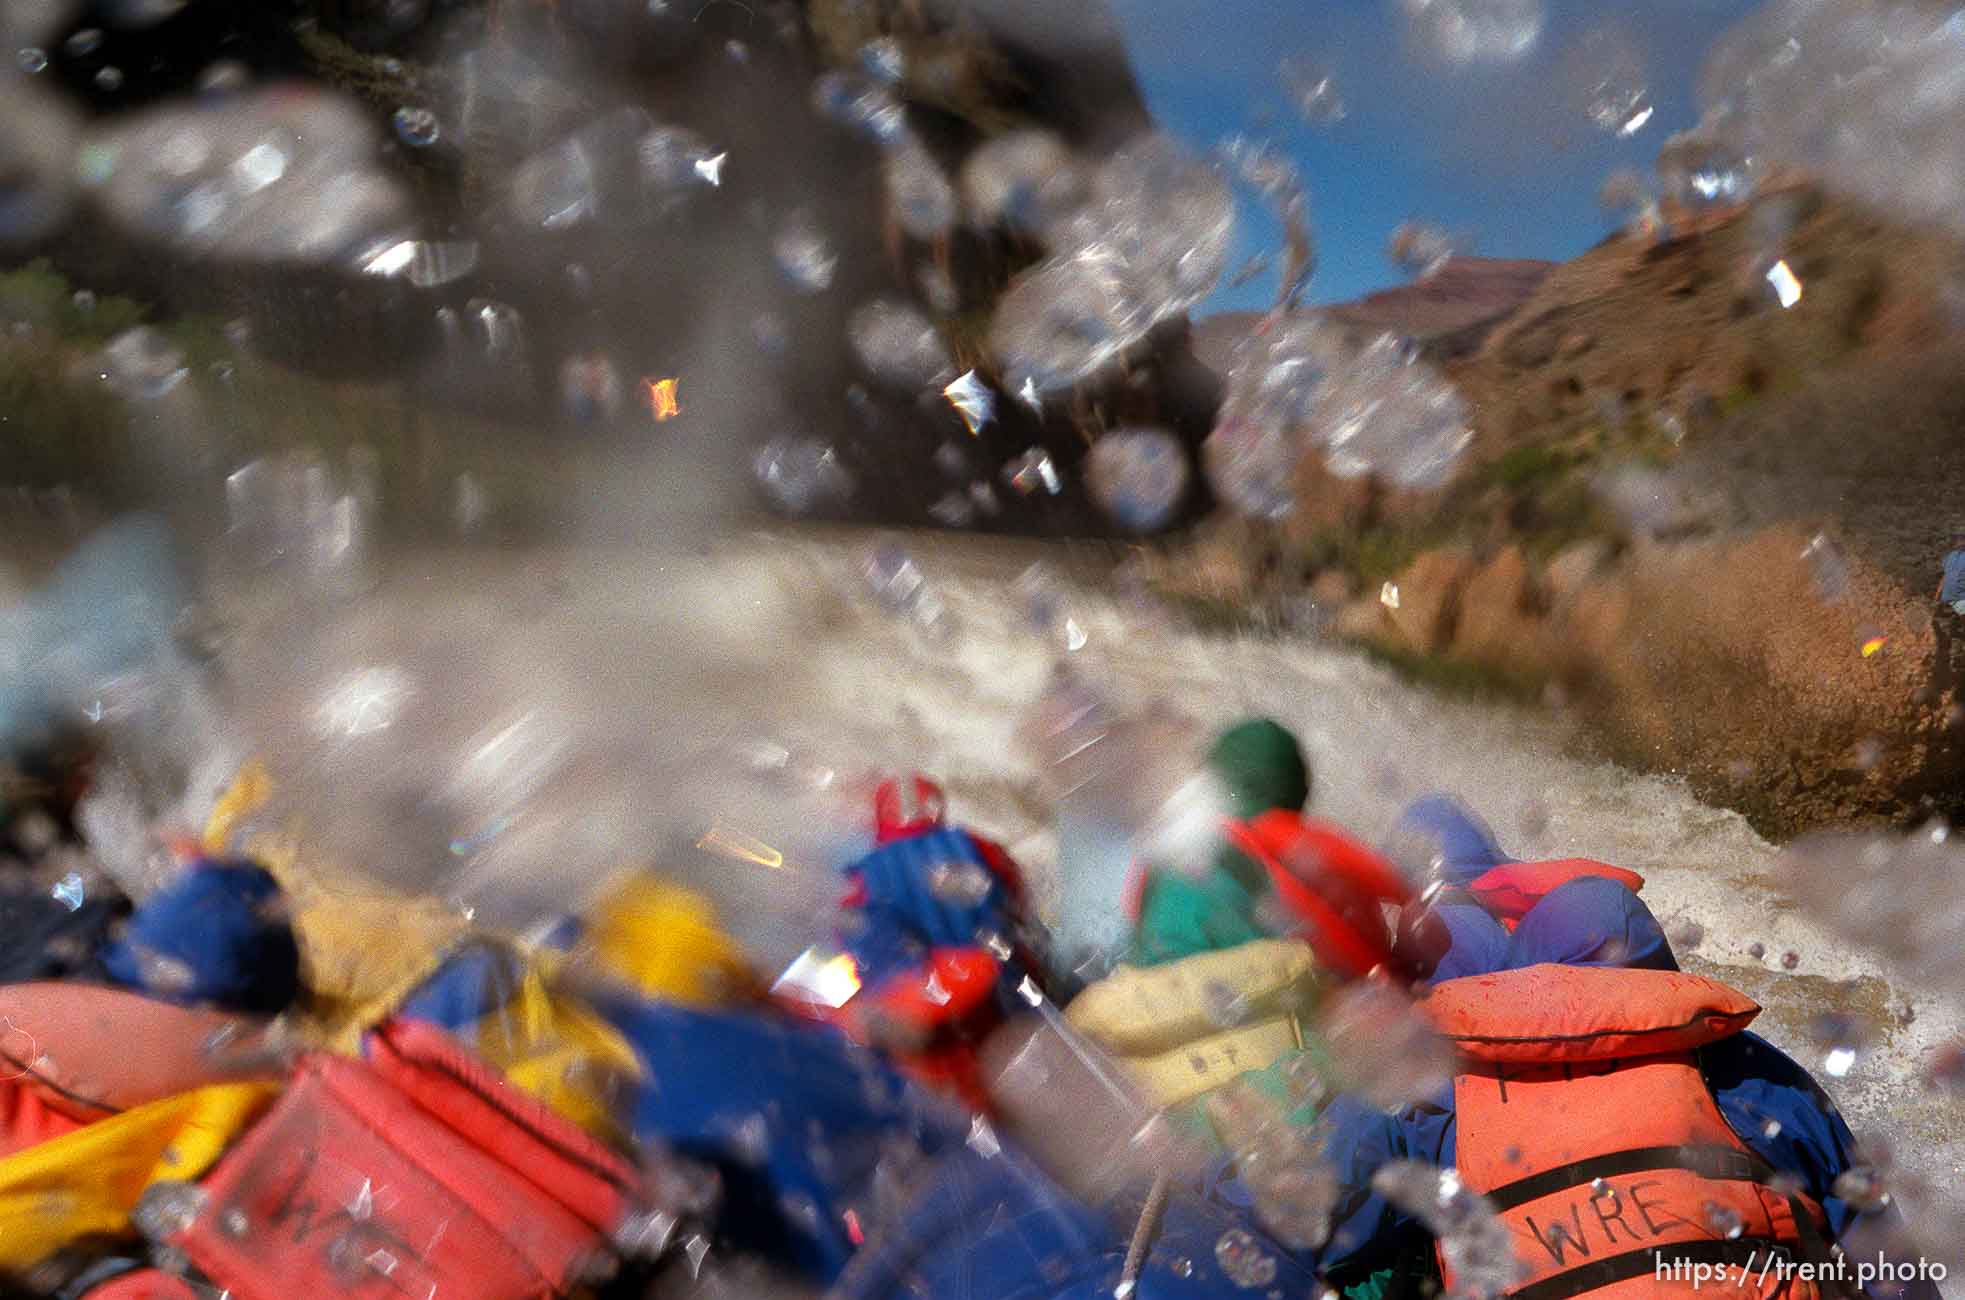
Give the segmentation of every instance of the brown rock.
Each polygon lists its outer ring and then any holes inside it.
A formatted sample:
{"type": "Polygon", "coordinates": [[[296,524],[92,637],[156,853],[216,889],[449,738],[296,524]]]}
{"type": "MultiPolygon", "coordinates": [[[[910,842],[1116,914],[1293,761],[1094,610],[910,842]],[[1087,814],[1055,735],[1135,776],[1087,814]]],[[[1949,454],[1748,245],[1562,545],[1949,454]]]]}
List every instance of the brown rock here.
{"type": "Polygon", "coordinates": [[[1470,553],[1456,548],[1424,552],[1391,584],[1394,598],[1380,601],[1399,647],[1423,654],[1439,654],[1452,642],[1463,586],[1477,567],[1470,553]]]}
{"type": "Polygon", "coordinates": [[[1535,577],[1519,546],[1510,545],[1468,578],[1463,587],[1451,647],[1454,657],[1539,676],[1545,665],[1534,662],[1540,649],[1542,627],[1537,608],[1539,593],[1535,577]]]}
{"type": "Polygon", "coordinates": [[[1305,537],[1335,529],[1356,529],[1366,525],[1374,512],[1377,492],[1369,477],[1339,478],[1326,469],[1320,455],[1304,456],[1292,480],[1297,501],[1286,526],[1289,536],[1305,537]]]}
{"type": "Polygon", "coordinates": [[[1336,619],[1333,630],[1338,637],[1349,641],[1377,644],[1389,643],[1391,628],[1384,608],[1376,597],[1367,596],[1359,598],[1343,606],[1336,619]]]}
{"type": "Polygon", "coordinates": [[[1932,687],[1943,647],[1922,608],[1879,572],[1853,557],[1842,598],[1823,601],[1804,551],[1809,536],[1799,530],[1777,526],[1753,534],[1684,545],[1641,547],[1620,570],[1585,583],[1560,619],[1564,641],[1587,672],[1590,706],[1616,751],[1633,761],[1685,773],[1707,797],[1727,797],[1767,833],[1786,834],[1803,827],[1891,814],[1909,800],[1941,796],[1958,781],[1959,747],[1945,734],[1943,704],[1932,687]]]}
{"type": "Polygon", "coordinates": [[[1546,590],[1552,604],[1561,605],[1573,599],[1578,592],[1597,575],[1609,557],[1608,543],[1594,539],[1576,543],[1559,552],[1548,564],[1544,579],[1546,590]]]}
{"type": "Polygon", "coordinates": [[[1190,551],[1179,584],[1187,594],[1210,600],[1247,600],[1254,594],[1254,578],[1245,548],[1237,543],[1238,539],[1216,536],[1199,541],[1190,551]]]}
{"type": "Polygon", "coordinates": [[[1352,585],[1349,575],[1337,569],[1328,569],[1318,574],[1309,586],[1308,595],[1316,604],[1332,609],[1341,608],[1349,601],[1352,593],[1352,585]]]}
{"type": "Polygon", "coordinates": [[[1568,603],[1563,623],[1573,654],[1602,667],[1617,656],[1619,648],[1627,638],[1632,609],[1632,597],[1627,580],[1621,574],[1605,574],[1591,579],[1575,591],[1568,603]]]}

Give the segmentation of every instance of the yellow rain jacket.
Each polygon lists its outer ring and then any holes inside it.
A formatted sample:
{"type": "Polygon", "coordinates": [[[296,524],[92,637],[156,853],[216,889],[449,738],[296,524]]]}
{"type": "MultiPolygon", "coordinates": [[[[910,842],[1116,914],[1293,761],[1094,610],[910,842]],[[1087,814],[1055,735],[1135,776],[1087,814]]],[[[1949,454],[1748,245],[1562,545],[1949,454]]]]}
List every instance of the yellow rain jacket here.
{"type": "Polygon", "coordinates": [[[0,1160],[0,1271],[20,1276],[62,1247],[90,1235],[119,1235],[130,1230],[130,1215],[145,1190],[157,1181],[193,1181],[211,1167],[229,1144],[265,1110],[281,1090],[278,1084],[240,1083],[209,1086],[136,1107],[0,1160]]]}

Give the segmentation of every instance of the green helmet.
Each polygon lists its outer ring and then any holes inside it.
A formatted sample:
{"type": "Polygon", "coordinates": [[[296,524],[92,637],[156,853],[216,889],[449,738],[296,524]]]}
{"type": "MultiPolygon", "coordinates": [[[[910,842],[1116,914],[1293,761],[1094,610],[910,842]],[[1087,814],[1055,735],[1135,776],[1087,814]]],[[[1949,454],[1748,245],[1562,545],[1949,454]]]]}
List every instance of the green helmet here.
{"type": "Polygon", "coordinates": [[[1244,820],[1274,809],[1298,811],[1308,802],[1311,786],[1311,772],[1295,735],[1271,719],[1257,718],[1236,724],[1218,737],[1207,756],[1207,767],[1222,783],[1228,796],[1231,815],[1244,820]]]}

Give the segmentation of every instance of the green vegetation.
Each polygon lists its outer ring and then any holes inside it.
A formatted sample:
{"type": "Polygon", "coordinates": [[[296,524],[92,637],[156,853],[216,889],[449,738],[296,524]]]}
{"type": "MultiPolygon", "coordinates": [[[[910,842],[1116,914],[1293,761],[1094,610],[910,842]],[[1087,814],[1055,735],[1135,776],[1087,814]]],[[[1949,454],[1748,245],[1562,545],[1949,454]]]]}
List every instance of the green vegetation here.
{"type": "Polygon", "coordinates": [[[45,259],[38,259],[24,267],[0,274],[0,323],[18,322],[67,342],[97,345],[144,321],[148,313],[143,305],[121,296],[81,293],[45,259]]]}
{"type": "MultiPolygon", "coordinates": [[[[394,530],[416,530],[444,523],[458,474],[473,474],[502,521],[518,529],[540,527],[568,497],[566,458],[530,433],[419,405],[394,385],[337,383],[256,360],[240,360],[217,321],[193,316],[154,325],[182,353],[190,374],[184,389],[169,399],[192,420],[221,464],[236,465],[261,456],[305,451],[338,468],[363,460],[374,468],[383,492],[382,519],[394,530]]],[[[0,276],[0,485],[49,489],[65,485],[114,509],[153,499],[159,486],[146,478],[143,443],[154,437],[144,411],[119,396],[100,376],[95,355],[107,339],[151,316],[146,306],[120,297],[101,297],[88,309],[75,307],[69,282],[43,262],[0,276]]]]}
{"type": "Polygon", "coordinates": [[[1720,414],[1724,417],[1729,417],[1759,401],[1761,393],[1745,383],[1739,383],[1728,389],[1719,396],[1717,403],[1720,414]]]}
{"type": "MultiPolygon", "coordinates": [[[[77,483],[82,466],[108,467],[116,462],[116,433],[128,426],[128,415],[121,401],[99,382],[77,381],[63,372],[70,358],[50,342],[26,338],[0,339],[0,458],[0,484],[45,489],[77,483]]],[[[109,496],[120,496],[119,486],[98,477],[97,487],[109,496]]]]}
{"type": "Polygon", "coordinates": [[[1521,489],[1553,479],[1573,467],[1573,458],[1561,448],[1540,444],[1529,444],[1515,447],[1481,468],[1480,475],[1486,483],[1508,489],[1521,489]]]}
{"type": "Polygon", "coordinates": [[[296,37],[304,53],[323,78],[338,89],[391,113],[401,105],[421,102],[421,96],[437,88],[430,84],[435,76],[433,70],[395,58],[365,54],[313,23],[296,26],[296,37]]]}
{"type": "Polygon", "coordinates": [[[1384,523],[1359,529],[1327,528],[1298,544],[1295,557],[1298,572],[1307,575],[1333,569],[1353,575],[1367,585],[1374,585],[1398,576],[1420,553],[1453,540],[1458,530],[1458,516],[1446,511],[1417,525],[1384,523]]]}

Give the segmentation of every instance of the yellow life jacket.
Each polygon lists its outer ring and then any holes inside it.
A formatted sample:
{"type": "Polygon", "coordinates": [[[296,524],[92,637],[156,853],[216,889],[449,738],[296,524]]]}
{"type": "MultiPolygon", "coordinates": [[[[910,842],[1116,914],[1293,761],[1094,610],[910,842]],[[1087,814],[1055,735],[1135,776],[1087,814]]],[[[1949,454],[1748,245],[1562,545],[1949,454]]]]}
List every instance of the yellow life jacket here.
{"type": "Polygon", "coordinates": [[[1165,1106],[1186,1102],[1249,1071],[1264,1069],[1304,1045],[1298,1014],[1315,998],[1315,958],[1308,944],[1293,939],[1263,939],[1150,967],[1123,966],[1079,994],[1066,1010],[1067,1021],[1090,1039],[1112,1053],[1151,1099],[1165,1106]]]}

